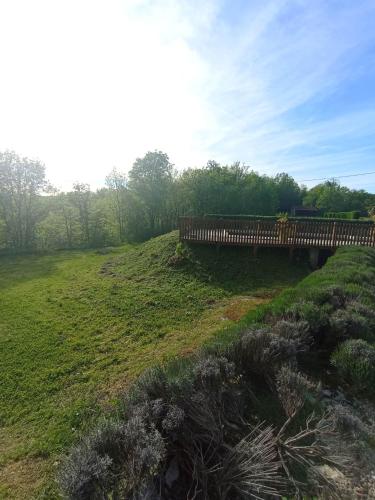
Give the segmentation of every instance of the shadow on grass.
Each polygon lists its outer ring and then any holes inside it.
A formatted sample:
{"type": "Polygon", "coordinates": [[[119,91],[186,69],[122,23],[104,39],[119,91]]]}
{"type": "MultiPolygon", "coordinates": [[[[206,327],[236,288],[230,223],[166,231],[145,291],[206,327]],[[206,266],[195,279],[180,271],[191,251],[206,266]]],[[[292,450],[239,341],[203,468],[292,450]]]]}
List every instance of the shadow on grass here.
{"type": "Polygon", "coordinates": [[[290,261],[288,249],[278,248],[259,248],[255,257],[252,248],[246,247],[217,247],[205,245],[189,245],[188,257],[181,266],[183,270],[206,282],[210,283],[234,294],[241,294],[252,288],[275,288],[298,282],[310,272],[306,253],[302,250],[295,253],[292,261],[290,261]]]}
{"type": "Polygon", "coordinates": [[[47,278],[55,273],[59,263],[76,258],[77,252],[71,251],[64,251],[41,255],[33,254],[27,255],[4,256],[0,257],[0,292],[33,280],[47,278]]]}

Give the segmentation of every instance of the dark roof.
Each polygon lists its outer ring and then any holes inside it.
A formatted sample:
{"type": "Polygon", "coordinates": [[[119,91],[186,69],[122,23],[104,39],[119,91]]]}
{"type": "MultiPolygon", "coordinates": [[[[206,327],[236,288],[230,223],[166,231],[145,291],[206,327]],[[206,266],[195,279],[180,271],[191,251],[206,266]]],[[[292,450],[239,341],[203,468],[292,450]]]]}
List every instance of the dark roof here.
{"type": "Polygon", "coordinates": [[[293,206],[292,208],[293,210],[306,211],[318,211],[320,210],[315,207],[298,206],[293,206]]]}

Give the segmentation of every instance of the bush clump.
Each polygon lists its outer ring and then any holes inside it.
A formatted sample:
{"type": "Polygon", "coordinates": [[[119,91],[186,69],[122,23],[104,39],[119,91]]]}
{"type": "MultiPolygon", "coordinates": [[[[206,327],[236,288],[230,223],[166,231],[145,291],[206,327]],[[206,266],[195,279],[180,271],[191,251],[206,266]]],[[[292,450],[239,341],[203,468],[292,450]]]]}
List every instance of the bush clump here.
{"type": "Polygon", "coordinates": [[[356,387],[363,390],[374,391],[375,377],[375,348],[362,339],[351,339],[341,344],[331,357],[331,362],[337,369],[340,375],[356,387]]]}
{"type": "Polygon", "coordinates": [[[238,340],[234,341],[227,351],[227,356],[229,360],[233,361],[237,373],[248,377],[252,374],[261,375],[268,375],[278,370],[278,368],[285,362],[294,363],[301,344],[293,339],[282,337],[264,329],[250,330],[242,334],[238,340]]]}
{"type": "Polygon", "coordinates": [[[291,305],[286,311],[284,315],[287,319],[289,318],[296,322],[303,322],[307,325],[309,330],[314,338],[318,338],[320,333],[324,331],[329,324],[329,318],[330,306],[320,306],[309,300],[303,300],[291,305]]]}
{"type": "Polygon", "coordinates": [[[364,313],[361,314],[361,309],[354,307],[350,307],[346,309],[340,309],[332,313],[331,317],[329,319],[330,328],[335,337],[336,340],[344,340],[352,338],[362,338],[367,339],[372,337],[374,328],[373,319],[364,313]]]}
{"type": "Polygon", "coordinates": [[[298,346],[298,351],[307,351],[312,343],[312,339],[310,331],[310,327],[308,322],[303,320],[295,321],[290,321],[282,319],[273,325],[272,331],[277,335],[293,342],[298,346]]]}
{"type": "Polygon", "coordinates": [[[60,483],[68,498],[84,500],[100,499],[121,496],[125,498],[134,491],[146,488],[157,471],[165,455],[165,447],[162,437],[153,424],[144,420],[137,415],[125,422],[105,422],[71,451],[64,461],[60,476],[60,483]]]}
{"type": "Polygon", "coordinates": [[[303,406],[308,400],[312,401],[312,395],[315,389],[314,384],[310,381],[301,373],[292,369],[289,365],[284,365],[277,374],[276,381],[277,392],[285,413],[289,418],[295,415],[303,406]]]}

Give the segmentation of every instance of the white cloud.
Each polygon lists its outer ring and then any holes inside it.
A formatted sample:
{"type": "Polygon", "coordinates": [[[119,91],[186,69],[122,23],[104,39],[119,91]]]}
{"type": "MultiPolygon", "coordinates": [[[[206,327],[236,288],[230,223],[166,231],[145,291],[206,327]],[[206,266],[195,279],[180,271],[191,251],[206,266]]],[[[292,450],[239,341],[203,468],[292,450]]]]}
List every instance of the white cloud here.
{"type": "Polygon", "coordinates": [[[49,177],[57,185],[67,189],[75,179],[90,182],[94,188],[101,185],[107,172],[114,166],[128,170],[136,157],[152,149],[163,149],[179,167],[203,164],[211,157],[223,162],[240,160],[268,173],[284,170],[312,177],[322,169],[359,169],[373,158],[373,152],[354,142],[374,133],[375,111],[371,109],[341,110],[334,115],[322,118],[313,107],[310,115],[298,113],[298,107],[315,102],[318,110],[325,97],[333,94],[346,82],[368,71],[359,62],[368,45],[375,41],[372,24],[375,7],[373,2],[277,0],[244,2],[239,12],[241,2],[178,0],[0,0],[0,58],[2,62],[0,84],[0,150],[10,148],[28,156],[39,157],[46,163],[49,177]]]}

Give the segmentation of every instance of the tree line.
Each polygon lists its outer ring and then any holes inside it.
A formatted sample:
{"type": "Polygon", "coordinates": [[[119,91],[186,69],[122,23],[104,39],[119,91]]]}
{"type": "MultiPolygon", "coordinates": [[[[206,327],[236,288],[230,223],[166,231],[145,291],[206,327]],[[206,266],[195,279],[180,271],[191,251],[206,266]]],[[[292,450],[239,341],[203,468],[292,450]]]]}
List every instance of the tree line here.
{"type": "Polygon", "coordinates": [[[310,189],[299,185],[290,175],[283,173],[273,176],[261,175],[238,162],[231,165],[223,165],[211,160],[203,168],[190,168],[180,173],[176,171],[167,154],[159,151],[149,152],[142,158],[137,159],[127,175],[114,168],[107,176],[105,187],[92,192],[88,184],[76,183],[69,192],[59,192],[47,182],[44,165],[38,161],[22,158],[12,151],[0,153],[0,247],[2,251],[15,252],[58,249],[100,247],[127,242],[141,241],[176,228],[179,215],[203,215],[209,213],[270,215],[288,212],[296,205],[314,206],[322,211],[370,211],[375,205],[375,195],[362,190],[352,190],[339,184],[333,180],[318,185],[310,189]]]}

